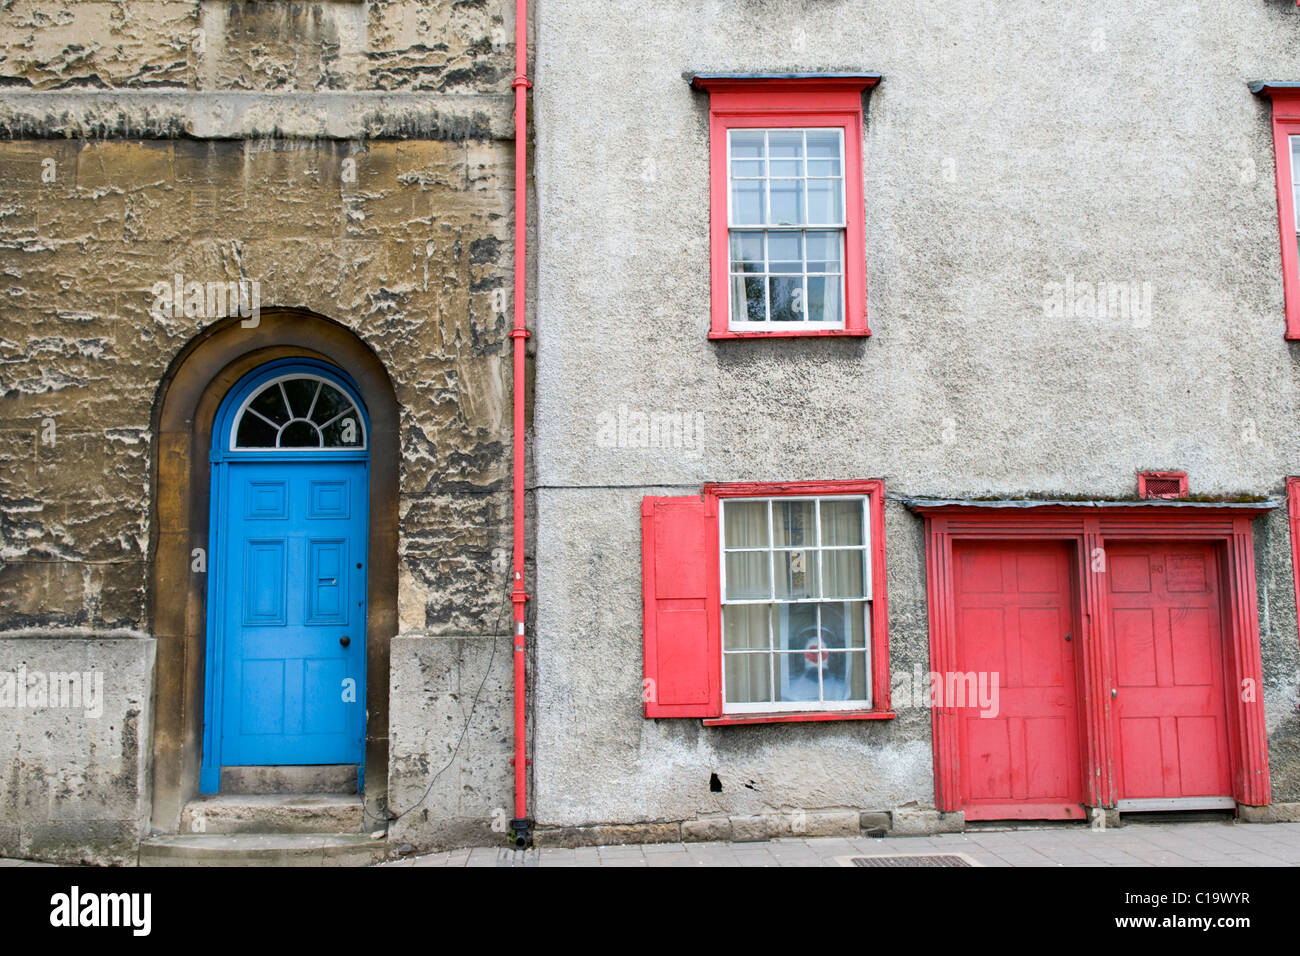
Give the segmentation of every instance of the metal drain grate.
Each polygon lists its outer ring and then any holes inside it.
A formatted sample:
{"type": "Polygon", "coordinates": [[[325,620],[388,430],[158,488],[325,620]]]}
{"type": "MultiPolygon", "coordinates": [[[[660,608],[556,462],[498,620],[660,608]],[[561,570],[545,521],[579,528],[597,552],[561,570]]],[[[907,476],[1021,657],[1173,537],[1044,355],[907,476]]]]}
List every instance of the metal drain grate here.
{"type": "Polygon", "coordinates": [[[846,858],[850,865],[858,867],[883,867],[887,868],[906,867],[970,867],[977,864],[964,854],[911,854],[907,855],[885,855],[857,856],[846,858]]]}

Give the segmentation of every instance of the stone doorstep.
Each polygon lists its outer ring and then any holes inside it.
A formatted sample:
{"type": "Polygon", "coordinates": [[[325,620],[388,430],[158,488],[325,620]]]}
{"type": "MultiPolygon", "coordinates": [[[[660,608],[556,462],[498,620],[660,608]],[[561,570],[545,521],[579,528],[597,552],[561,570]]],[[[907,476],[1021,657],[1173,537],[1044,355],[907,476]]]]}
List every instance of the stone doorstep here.
{"type": "Polygon", "coordinates": [[[216,834],[161,836],[148,839],[140,844],[139,865],[143,867],[178,866],[288,866],[303,867],[326,866],[368,866],[384,860],[389,846],[384,838],[373,839],[357,832],[336,834],[216,834]]]}
{"type": "Polygon", "coordinates": [[[254,833],[263,834],[315,833],[319,834],[360,833],[364,828],[362,797],[356,794],[302,794],[265,795],[224,794],[202,797],[189,802],[182,812],[180,831],[181,835],[254,833]]]}
{"type": "Polygon", "coordinates": [[[225,794],[266,795],[301,794],[351,794],[357,792],[357,765],[338,765],[225,766],[220,769],[220,793],[225,794]]]}

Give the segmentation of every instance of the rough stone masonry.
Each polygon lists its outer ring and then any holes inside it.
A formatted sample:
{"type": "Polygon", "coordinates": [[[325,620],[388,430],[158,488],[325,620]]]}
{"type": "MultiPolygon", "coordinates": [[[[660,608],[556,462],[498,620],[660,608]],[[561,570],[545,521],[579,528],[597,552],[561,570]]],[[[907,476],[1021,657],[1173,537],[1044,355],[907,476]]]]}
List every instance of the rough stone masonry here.
{"type": "Polygon", "coordinates": [[[409,811],[392,823],[393,837],[423,845],[488,838],[495,808],[510,805],[508,639],[496,638],[508,583],[510,442],[509,301],[511,206],[513,6],[496,0],[231,4],[207,1],[56,4],[37,0],[0,10],[0,635],[0,669],[102,672],[106,707],[98,719],[54,708],[0,709],[0,855],[123,862],[149,828],[174,829],[175,820],[150,820],[151,743],[157,700],[152,578],[156,531],[158,443],[151,429],[166,379],[184,348],[216,329],[258,323],[233,309],[154,309],[156,284],[256,284],[262,312],[342,325],[382,362],[398,405],[397,604],[392,630],[388,726],[389,761],[367,811],[409,811]],[[433,775],[449,762],[489,660],[492,666],[458,755],[426,797],[433,775]]]}

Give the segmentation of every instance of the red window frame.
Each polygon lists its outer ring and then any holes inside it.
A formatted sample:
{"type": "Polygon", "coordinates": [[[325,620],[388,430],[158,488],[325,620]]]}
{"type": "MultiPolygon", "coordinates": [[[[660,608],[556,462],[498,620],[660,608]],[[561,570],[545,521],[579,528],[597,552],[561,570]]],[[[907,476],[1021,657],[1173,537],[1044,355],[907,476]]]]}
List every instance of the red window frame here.
{"type": "Polygon", "coordinates": [[[788,722],[888,719],[896,717],[891,706],[884,522],[884,484],[880,479],[789,482],[756,482],[705,484],[700,495],[677,497],[647,497],[643,499],[643,547],[645,716],[649,718],[696,717],[709,726],[788,722]],[[724,714],[721,683],[722,651],[720,635],[722,611],[719,558],[721,500],[726,497],[865,496],[869,523],[871,560],[870,659],[871,708],[724,714]]]}
{"type": "Polygon", "coordinates": [[[1269,97],[1272,103],[1272,125],[1285,306],[1285,339],[1300,340],[1300,259],[1297,248],[1297,226],[1291,163],[1290,136],[1300,136],[1300,83],[1263,82],[1252,85],[1251,89],[1255,94],[1269,97]]]}
{"type": "Polygon", "coordinates": [[[862,93],[880,81],[880,74],[838,74],[762,76],[711,75],[693,75],[692,87],[709,92],[710,168],[710,235],[711,339],[841,336],[869,337],[866,309],[865,221],[863,173],[863,122],[862,93]],[[844,129],[845,222],[844,329],[758,331],[730,329],[730,314],[727,131],[736,128],[777,128],[782,127],[819,127],[844,129]]]}

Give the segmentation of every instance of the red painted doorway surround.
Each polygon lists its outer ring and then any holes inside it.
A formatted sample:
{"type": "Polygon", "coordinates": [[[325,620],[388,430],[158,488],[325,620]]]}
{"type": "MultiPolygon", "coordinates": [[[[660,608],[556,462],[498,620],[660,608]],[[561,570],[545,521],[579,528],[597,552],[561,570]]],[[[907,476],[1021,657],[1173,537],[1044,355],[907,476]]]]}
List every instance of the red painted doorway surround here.
{"type": "MultiPolygon", "coordinates": [[[[997,505],[912,501],[908,506],[925,516],[931,667],[940,681],[977,660],[966,647],[971,600],[962,594],[964,553],[1024,553],[1041,578],[1057,561],[1030,547],[1054,544],[1063,549],[1076,604],[1068,656],[1073,656],[1082,806],[1157,809],[1118,801],[1200,799],[1201,805],[1267,805],[1271,800],[1261,686],[1261,671],[1251,520],[1271,510],[1271,505],[1195,505],[1164,503],[997,505]],[[1149,590],[1122,590],[1139,554],[1153,570],[1149,590]],[[1144,769],[1125,773],[1124,748],[1144,769]],[[1143,610],[1152,620],[1144,635],[1133,623],[1143,610]],[[1120,558],[1120,579],[1111,581],[1112,558],[1120,558]],[[1197,565],[1204,577],[1194,582],[1197,565]]],[[[1057,789],[1071,797],[1050,815],[1032,791],[1058,779],[1068,759],[1042,761],[1043,745],[1014,758],[1009,730],[1002,769],[981,781],[972,771],[987,748],[970,751],[969,711],[941,698],[932,709],[937,807],[944,812],[966,810],[972,819],[1069,817],[1063,806],[1076,803],[1067,783],[1057,789]],[[1011,808],[997,809],[995,787],[1012,788],[1011,808]]],[[[1006,720],[1034,720],[1035,703],[1026,695],[1004,694],[1006,720]]],[[[1009,587],[1004,568],[996,605],[1019,613],[1026,604],[1019,585],[1009,587]]],[[[1054,660],[1039,641],[1037,663],[1054,660]]],[[[977,731],[997,741],[994,731],[977,731]]]]}

